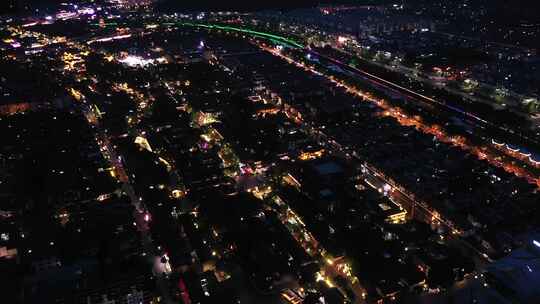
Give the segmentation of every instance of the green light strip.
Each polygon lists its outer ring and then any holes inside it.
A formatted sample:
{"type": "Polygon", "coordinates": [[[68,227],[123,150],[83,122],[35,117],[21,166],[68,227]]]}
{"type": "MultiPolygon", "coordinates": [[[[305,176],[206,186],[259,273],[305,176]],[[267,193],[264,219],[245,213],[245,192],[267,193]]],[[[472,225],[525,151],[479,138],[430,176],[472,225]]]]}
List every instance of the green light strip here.
{"type": "MultiPolygon", "coordinates": [[[[111,22],[113,23],[105,23],[102,25],[107,26],[116,26],[119,24],[115,22],[111,22]]],[[[94,23],[90,25],[94,26],[101,26],[101,24],[97,23],[94,23]]]]}
{"type": "Polygon", "coordinates": [[[183,25],[195,27],[200,27],[210,29],[217,29],[226,31],[230,31],[243,33],[248,34],[255,36],[269,39],[275,41],[288,44],[288,45],[293,46],[297,48],[304,48],[303,45],[291,39],[273,34],[264,32],[256,31],[248,29],[229,26],[215,25],[211,24],[193,23],[180,23],[183,25]]]}

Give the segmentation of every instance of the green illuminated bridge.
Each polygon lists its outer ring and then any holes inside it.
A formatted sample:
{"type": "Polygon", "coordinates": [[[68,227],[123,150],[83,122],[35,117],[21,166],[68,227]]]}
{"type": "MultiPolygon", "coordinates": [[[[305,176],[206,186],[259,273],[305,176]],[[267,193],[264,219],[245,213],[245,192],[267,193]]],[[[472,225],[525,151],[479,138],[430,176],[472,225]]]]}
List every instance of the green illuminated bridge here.
{"type": "MultiPolygon", "coordinates": [[[[204,28],[209,29],[224,30],[222,31],[235,32],[245,34],[270,40],[274,42],[280,43],[296,48],[303,48],[305,46],[291,39],[281,36],[269,33],[251,30],[249,29],[237,27],[220,25],[211,24],[195,23],[179,23],[180,25],[187,26],[204,28]]],[[[175,25],[177,24],[171,23],[162,23],[165,25],[175,25]]]]}

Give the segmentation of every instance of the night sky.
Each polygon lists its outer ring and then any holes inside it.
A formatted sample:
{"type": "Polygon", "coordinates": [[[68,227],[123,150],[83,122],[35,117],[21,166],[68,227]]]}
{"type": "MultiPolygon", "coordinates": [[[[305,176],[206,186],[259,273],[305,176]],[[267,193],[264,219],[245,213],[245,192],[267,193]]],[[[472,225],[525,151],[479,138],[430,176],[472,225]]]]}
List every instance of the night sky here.
{"type": "MultiPolygon", "coordinates": [[[[435,2],[438,0],[334,0],[258,0],[254,1],[238,0],[159,0],[159,7],[163,9],[185,10],[190,9],[202,10],[209,9],[241,9],[250,10],[270,8],[275,8],[288,9],[292,8],[316,6],[320,4],[330,3],[335,4],[374,4],[397,3],[401,2],[418,4],[435,2]]],[[[491,9],[494,15],[503,16],[509,16],[529,19],[540,21],[540,5],[539,1],[529,0],[515,0],[511,1],[503,0],[476,0],[472,1],[458,0],[446,0],[443,2],[468,2],[470,7],[482,5],[491,9]],[[528,9],[521,9],[526,6],[528,9]]],[[[0,13],[13,12],[12,7],[18,7],[13,3],[28,3],[30,6],[43,8],[52,6],[66,1],[62,0],[0,0],[0,13]]]]}
{"type": "MultiPolygon", "coordinates": [[[[273,8],[288,9],[292,8],[317,6],[322,3],[344,3],[367,4],[391,2],[396,1],[382,0],[344,0],[334,1],[328,0],[324,1],[310,0],[257,0],[253,1],[239,0],[158,0],[158,7],[165,9],[183,10],[190,9],[198,10],[215,9],[234,9],[251,10],[273,8]]],[[[0,12],[7,12],[10,6],[18,7],[12,4],[17,2],[30,4],[33,7],[37,7],[41,8],[50,7],[66,1],[62,0],[0,0],[0,12]]]]}

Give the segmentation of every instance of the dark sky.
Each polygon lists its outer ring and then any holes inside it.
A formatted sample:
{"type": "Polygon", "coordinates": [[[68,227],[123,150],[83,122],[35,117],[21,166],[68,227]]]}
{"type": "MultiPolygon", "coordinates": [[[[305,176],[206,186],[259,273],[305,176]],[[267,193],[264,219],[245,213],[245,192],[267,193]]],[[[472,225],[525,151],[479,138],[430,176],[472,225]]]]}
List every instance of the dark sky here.
{"type": "MultiPolygon", "coordinates": [[[[168,8],[176,10],[186,10],[193,9],[197,10],[216,9],[240,9],[251,10],[269,8],[280,8],[287,9],[299,7],[304,7],[315,6],[321,3],[374,4],[405,2],[404,3],[463,2],[466,0],[157,0],[161,3],[160,8],[168,8]]],[[[524,17],[536,19],[540,16],[540,0],[469,0],[469,6],[472,10],[477,5],[482,4],[489,9],[494,15],[503,16],[510,19],[524,17]]],[[[29,3],[33,6],[37,6],[46,7],[66,1],[64,0],[0,0],[0,13],[7,12],[10,7],[16,2],[25,3],[29,3]]],[[[104,0],[95,0],[98,2],[104,0]]]]}
{"type": "Polygon", "coordinates": [[[311,0],[253,0],[249,1],[243,0],[199,0],[195,1],[189,0],[162,0],[162,2],[166,2],[169,4],[174,4],[179,7],[208,7],[212,8],[245,7],[279,7],[302,6],[307,6],[316,4],[318,2],[311,0]]]}
{"type": "Polygon", "coordinates": [[[4,13],[9,11],[10,6],[13,5],[14,0],[2,0],[4,1],[0,1],[0,13],[4,13]]]}
{"type": "MultiPolygon", "coordinates": [[[[315,6],[322,2],[330,2],[334,3],[349,2],[357,3],[382,2],[389,0],[158,0],[160,4],[160,7],[166,7],[179,10],[192,9],[198,9],[202,10],[207,9],[244,9],[248,10],[270,8],[291,8],[315,6]]],[[[4,13],[9,8],[10,4],[17,2],[30,4],[34,7],[38,6],[42,8],[63,2],[66,0],[0,0],[0,8],[4,13]]]]}
{"type": "MultiPolygon", "coordinates": [[[[170,7],[180,9],[243,9],[247,10],[271,8],[281,8],[286,9],[302,7],[312,7],[317,5],[322,2],[332,2],[336,3],[343,2],[347,2],[347,0],[341,1],[318,0],[320,1],[312,0],[160,0],[162,4],[162,7],[170,7]]],[[[358,0],[356,1],[352,0],[352,2],[362,3],[363,2],[370,2],[370,0],[358,0]]],[[[379,3],[386,0],[379,0],[379,3]]]]}
{"type": "Polygon", "coordinates": [[[214,9],[229,8],[248,9],[281,8],[285,9],[303,7],[312,7],[321,4],[331,3],[334,4],[377,4],[401,2],[403,0],[159,0],[162,2],[170,6],[181,8],[210,8],[214,9]]]}

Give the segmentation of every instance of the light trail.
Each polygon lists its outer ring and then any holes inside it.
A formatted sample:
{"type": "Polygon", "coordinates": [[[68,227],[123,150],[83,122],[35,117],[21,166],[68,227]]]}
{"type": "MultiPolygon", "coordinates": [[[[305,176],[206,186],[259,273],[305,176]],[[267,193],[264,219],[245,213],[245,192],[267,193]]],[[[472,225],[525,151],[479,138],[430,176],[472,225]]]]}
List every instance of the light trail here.
{"type": "Polygon", "coordinates": [[[387,85],[398,89],[406,92],[420,98],[424,99],[441,106],[464,115],[468,117],[476,120],[484,124],[489,125],[493,127],[500,127],[493,124],[471,113],[462,110],[458,108],[436,100],[432,98],[416,92],[392,82],[389,81],[367,72],[350,65],[344,63],[338,60],[319,53],[313,50],[307,50],[311,53],[345,67],[349,69],[375,79],[387,85]]]}

